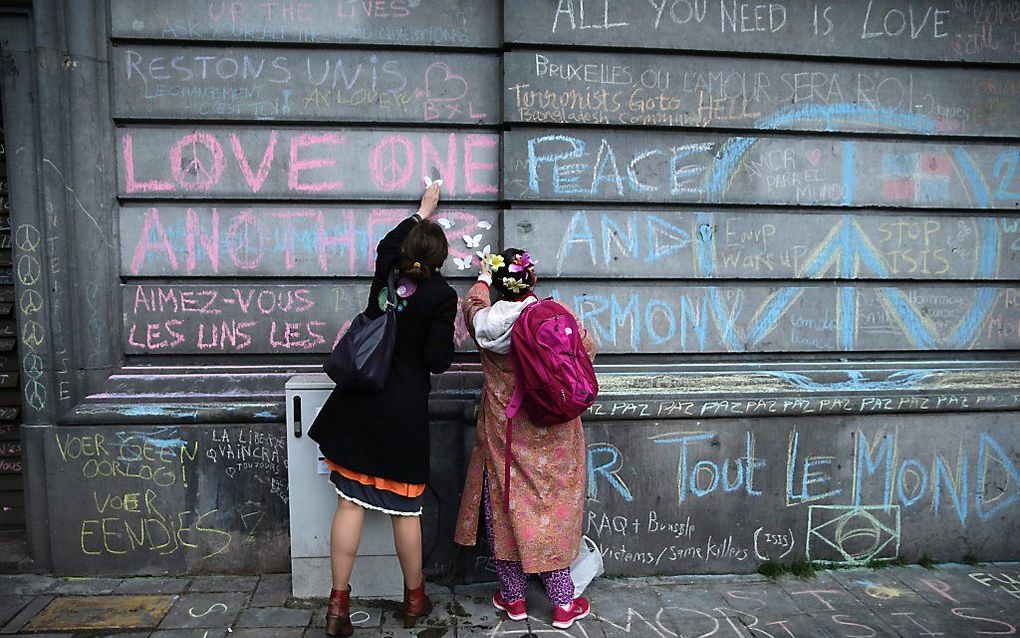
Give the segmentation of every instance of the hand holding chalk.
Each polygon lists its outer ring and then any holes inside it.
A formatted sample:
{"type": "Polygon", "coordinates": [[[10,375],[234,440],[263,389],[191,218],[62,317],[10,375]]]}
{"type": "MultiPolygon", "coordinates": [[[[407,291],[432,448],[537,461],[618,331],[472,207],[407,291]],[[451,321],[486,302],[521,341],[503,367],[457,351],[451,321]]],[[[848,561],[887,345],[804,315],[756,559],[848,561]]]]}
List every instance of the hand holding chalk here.
{"type": "Polygon", "coordinates": [[[434,213],[438,205],[442,180],[430,180],[426,176],[427,187],[421,201],[418,214],[423,220],[426,219],[434,213]]]}

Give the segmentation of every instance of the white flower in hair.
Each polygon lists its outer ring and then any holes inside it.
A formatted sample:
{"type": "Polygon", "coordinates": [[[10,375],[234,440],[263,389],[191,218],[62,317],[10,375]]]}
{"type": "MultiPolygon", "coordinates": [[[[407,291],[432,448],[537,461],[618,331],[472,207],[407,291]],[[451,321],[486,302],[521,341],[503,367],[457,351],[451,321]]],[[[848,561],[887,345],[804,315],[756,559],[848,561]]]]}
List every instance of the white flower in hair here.
{"type": "Polygon", "coordinates": [[[528,285],[524,281],[509,277],[504,277],[502,281],[506,288],[514,293],[518,293],[528,288],[528,285]]]}

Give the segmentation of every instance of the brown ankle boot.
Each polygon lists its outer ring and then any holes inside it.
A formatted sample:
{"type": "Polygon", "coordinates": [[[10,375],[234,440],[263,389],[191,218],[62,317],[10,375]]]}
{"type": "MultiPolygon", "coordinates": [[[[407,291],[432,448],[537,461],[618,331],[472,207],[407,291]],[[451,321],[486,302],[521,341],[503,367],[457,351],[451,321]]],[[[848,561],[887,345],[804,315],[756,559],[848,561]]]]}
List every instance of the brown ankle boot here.
{"type": "Polygon", "coordinates": [[[425,584],[424,580],[419,587],[412,589],[405,588],[404,603],[403,602],[405,624],[405,628],[410,629],[415,626],[419,617],[428,615],[433,610],[433,605],[431,601],[425,593],[425,584]]]}
{"type": "Polygon", "coordinates": [[[326,613],[326,624],[325,633],[329,636],[341,636],[345,638],[351,636],[354,632],[350,617],[350,596],[351,588],[349,585],[346,591],[333,589],[331,591],[326,613]]]}

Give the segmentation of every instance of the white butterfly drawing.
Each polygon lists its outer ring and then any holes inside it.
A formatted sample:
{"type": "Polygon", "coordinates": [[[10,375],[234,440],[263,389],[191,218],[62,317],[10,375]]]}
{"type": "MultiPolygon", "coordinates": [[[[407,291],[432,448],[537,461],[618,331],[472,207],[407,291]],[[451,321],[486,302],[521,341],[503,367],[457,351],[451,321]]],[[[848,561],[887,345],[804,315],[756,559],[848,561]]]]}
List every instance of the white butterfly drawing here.
{"type": "Polygon", "coordinates": [[[473,236],[469,235],[464,235],[463,238],[468,248],[475,248],[479,247],[483,234],[477,234],[473,236]]]}
{"type": "Polygon", "coordinates": [[[473,258],[470,256],[463,258],[454,257],[454,261],[458,268],[458,270],[466,270],[470,268],[472,264],[473,258]]]}
{"type": "Polygon", "coordinates": [[[477,227],[482,229],[487,230],[491,229],[492,226],[490,222],[484,220],[477,222],[477,227]]]}
{"type": "Polygon", "coordinates": [[[454,225],[452,221],[444,217],[442,218],[437,218],[435,221],[439,224],[445,229],[450,229],[454,225]]]}
{"type": "Polygon", "coordinates": [[[441,187],[444,181],[441,179],[432,180],[429,176],[424,176],[423,178],[426,187],[430,187],[433,183],[441,187]]]}
{"type": "Polygon", "coordinates": [[[488,259],[491,255],[491,245],[487,244],[483,249],[476,252],[476,255],[483,261],[488,259]]]}

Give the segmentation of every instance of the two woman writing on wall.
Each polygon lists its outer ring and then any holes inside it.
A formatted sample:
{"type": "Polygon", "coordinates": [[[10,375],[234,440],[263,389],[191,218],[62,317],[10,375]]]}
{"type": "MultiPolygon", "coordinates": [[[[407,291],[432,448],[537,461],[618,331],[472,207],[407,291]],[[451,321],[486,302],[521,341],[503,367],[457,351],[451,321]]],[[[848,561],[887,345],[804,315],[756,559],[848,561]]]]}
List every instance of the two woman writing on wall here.
{"type": "MultiPolygon", "coordinates": [[[[429,219],[438,205],[439,185],[429,185],[417,213],[399,224],[380,241],[366,315],[381,316],[389,304],[387,282],[396,269],[396,343],[384,387],[379,392],[355,393],[336,387],[309,431],[327,460],[339,500],[331,531],[332,589],[327,610],[327,636],[350,636],[350,581],[366,507],[389,514],[405,586],[403,612],[407,628],[432,609],[423,580],[420,514],[429,468],[428,375],[444,372],[452,363],[457,296],[440,272],[449,250],[443,229],[429,219]]],[[[481,254],[481,274],[462,304],[464,323],[479,348],[484,377],[478,423],[455,538],[458,544],[474,546],[483,522],[499,579],[499,587],[492,604],[516,621],[527,617],[524,595],[528,574],[539,574],[553,607],[553,625],[564,629],[590,612],[586,599],[575,596],[569,568],[578,553],[586,484],[586,450],[580,417],[547,428],[533,423],[534,411],[508,419],[506,410],[515,392],[515,370],[510,355],[513,326],[527,306],[537,303],[535,264],[526,251],[510,249],[496,255],[481,254]]],[[[578,352],[586,358],[594,356],[592,341],[578,325],[578,352]]]]}

